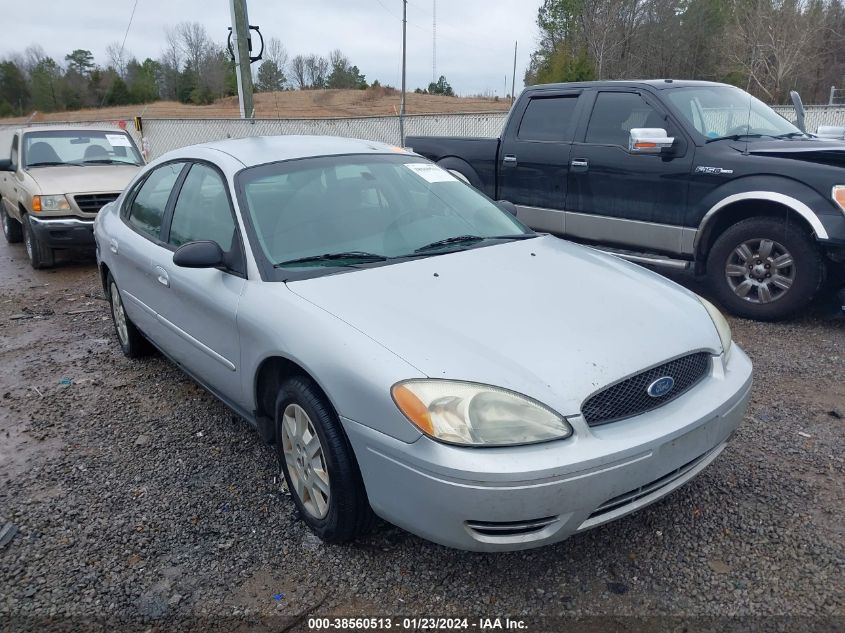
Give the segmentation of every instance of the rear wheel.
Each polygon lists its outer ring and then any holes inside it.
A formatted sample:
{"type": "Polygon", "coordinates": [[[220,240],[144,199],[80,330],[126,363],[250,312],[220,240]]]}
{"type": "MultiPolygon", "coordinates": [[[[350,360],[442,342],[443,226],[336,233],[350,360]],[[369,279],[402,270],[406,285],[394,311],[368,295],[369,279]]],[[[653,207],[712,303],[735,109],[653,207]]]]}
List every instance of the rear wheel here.
{"type": "Polygon", "coordinates": [[[23,238],[27,255],[31,264],[34,269],[45,269],[53,266],[55,262],[54,250],[50,247],[44,244],[37,236],[33,230],[30,220],[27,216],[23,216],[23,238]]]}
{"type": "Polygon", "coordinates": [[[107,279],[108,296],[114,327],[123,353],[130,358],[139,358],[147,355],[151,352],[152,346],[132,322],[126,313],[119,290],[110,272],[107,279]]]}
{"type": "Polygon", "coordinates": [[[726,229],[717,239],[710,251],[707,262],[707,273],[710,285],[720,302],[732,313],[738,316],[767,321],[785,318],[810,303],[824,280],[824,264],[822,255],[811,236],[796,225],[772,218],[754,217],[740,222],[726,229]]]}
{"type": "Polygon", "coordinates": [[[283,383],[276,400],[275,420],[276,428],[276,449],[282,474],[301,518],[323,541],[334,543],[346,542],[366,533],[372,527],[375,517],[369,505],[357,462],[337,416],[323,394],[312,381],[304,377],[295,377],[283,383]]]}
{"type": "Polygon", "coordinates": [[[3,208],[3,204],[0,200],[0,216],[2,216],[2,224],[4,237],[8,243],[19,243],[22,239],[22,227],[20,223],[9,215],[5,208],[3,208]]]}

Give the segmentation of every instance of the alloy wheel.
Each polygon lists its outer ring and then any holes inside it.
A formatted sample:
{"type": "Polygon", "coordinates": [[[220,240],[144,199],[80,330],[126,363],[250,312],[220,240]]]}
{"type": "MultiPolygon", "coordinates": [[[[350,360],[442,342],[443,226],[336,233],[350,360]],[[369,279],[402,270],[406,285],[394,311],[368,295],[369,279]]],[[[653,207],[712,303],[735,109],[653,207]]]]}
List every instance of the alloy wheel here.
{"type": "Polygon", "coordinates": [[[725,272],[728,283],[733,292],[740,298],[751,303],[766,304],[776,301],[788,293],[795,280],[796,268],[792,254],[780,243],[770,239],[758,238],[742,242],[729,254],[725,267],[725,272]]]}
{"type": "Polygon", "coordinates": [[[110,292],[112,312],[118,336],[123,347],[126,348],[129,342],[129,338],[127,320],[121,297],[116,285],[113,282],[110,287],[110,292]]]}
{"type": "Polygon", "coordinates": [[[284,410],[282,421],[282,448],[290,479],[295,492],[306,511],[314,518],[321,519],[328,515],[330,496],[329,477],[323,447],[310,418],[303,408],[297,404],[291,402],[284,410]]]}

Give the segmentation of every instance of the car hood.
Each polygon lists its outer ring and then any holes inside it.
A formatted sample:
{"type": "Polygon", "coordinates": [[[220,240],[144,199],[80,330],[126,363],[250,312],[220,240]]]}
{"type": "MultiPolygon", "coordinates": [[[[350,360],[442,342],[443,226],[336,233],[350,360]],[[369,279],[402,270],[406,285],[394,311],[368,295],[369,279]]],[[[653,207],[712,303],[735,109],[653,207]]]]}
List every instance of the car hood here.
{"type": "Polygon", "coordinates": [[[36,167],[28,169],[27,172],[37,184],[42,194],[47,195],[54,195],[71,193],[106,192],[121,192],[138,172],[142,167],[129,165],[89,165],[87,166],[70,166],[36,167]]]}
{"type": "Polygon", "coordinates": [[[597,251],[548,236],[490,246],[420,260],[288,283],[293,292],[346,322],[389,349],[429,377],[464,380],[500,386],[528,395],[568,415],[577,413],[583,400],[604,386],[672,358],[697,350],[720,351],[720,340],[710,317],[694,294],[652,272],[597,251]]]}
{"type": "Polygon", "coordinates": [[[841,167],[845,165],[845,143],[839,140],[821,139],[799,139],[785,140],[765,140],[749,143],[748,148],[748,153],[754,155],[805,161],[841,167]]]}

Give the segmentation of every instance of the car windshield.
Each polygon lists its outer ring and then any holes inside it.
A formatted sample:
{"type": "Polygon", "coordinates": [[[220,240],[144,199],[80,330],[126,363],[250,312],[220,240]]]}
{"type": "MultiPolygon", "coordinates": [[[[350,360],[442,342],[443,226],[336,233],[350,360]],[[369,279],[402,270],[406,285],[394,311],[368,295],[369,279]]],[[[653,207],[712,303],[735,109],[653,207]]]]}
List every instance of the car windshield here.
{"type": "Polygon", "coordinates": [[[66,130],[58,131],[27,132],[24,136],[23,158],[25,167],[30,167],[65,165],[102,165],[106,164],[141,165],[142,159],[127,133],[119,131],[66,130]]]}
{"type": "Polygon", "coordinates": [[[759,136],[786,137],[790,135],[803,135],[799,129],[777,113],[770,107],[741,89],[727,86],[702,86],[666,90],[668,99],[701,135],[712,140],[737,136],[759,136]]]}
{"type": "Polygon", "coordinates": [[[398,155],[360,155],[311,158],[263,165],[242,171],[237,178],[242,198],[264,256],[276,267],[343,266],[387,261],[396,258],[424,256],[533,236],[532,232],[490,200],[446,171],[416,156],[398,155]]]}

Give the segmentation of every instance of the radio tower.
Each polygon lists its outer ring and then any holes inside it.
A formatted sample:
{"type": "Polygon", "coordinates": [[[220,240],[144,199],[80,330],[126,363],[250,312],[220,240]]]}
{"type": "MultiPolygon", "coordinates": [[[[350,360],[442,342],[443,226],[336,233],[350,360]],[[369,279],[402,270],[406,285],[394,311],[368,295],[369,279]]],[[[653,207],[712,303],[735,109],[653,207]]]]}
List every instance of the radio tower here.
{"type": "Polygon", "coordinates": [[[436,0],[433,0],[433,38],[432,71],[432,82],[436,83],[438,79],[437,74],[437,51],[436,47],[437,31],[436,23],[437,24],[436,0]]]}

